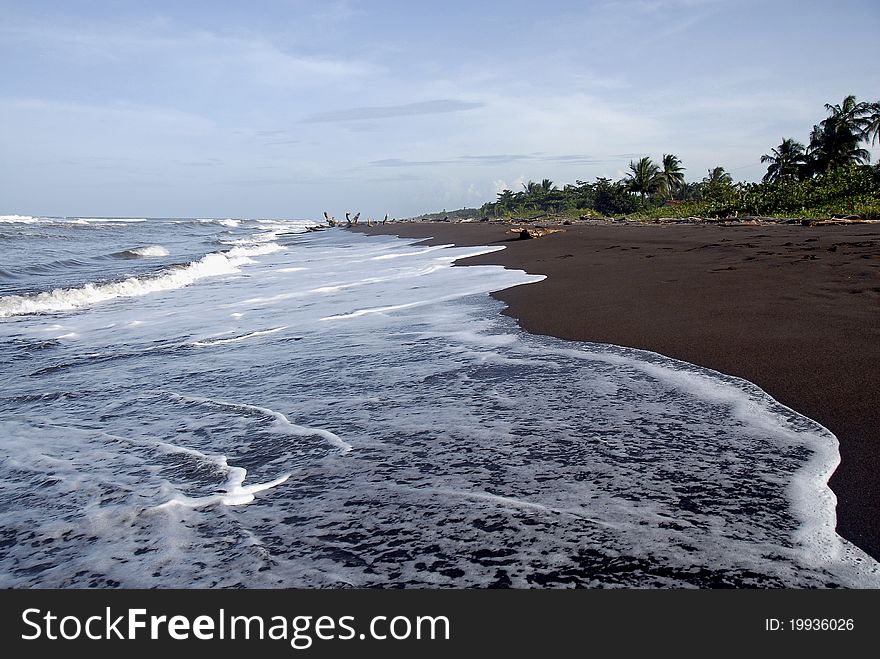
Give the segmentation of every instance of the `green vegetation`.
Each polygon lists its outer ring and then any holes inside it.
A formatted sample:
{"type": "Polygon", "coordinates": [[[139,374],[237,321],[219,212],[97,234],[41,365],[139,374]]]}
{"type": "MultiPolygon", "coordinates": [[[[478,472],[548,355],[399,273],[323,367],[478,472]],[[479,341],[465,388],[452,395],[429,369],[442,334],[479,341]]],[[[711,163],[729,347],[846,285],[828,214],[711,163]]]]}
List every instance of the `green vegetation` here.
{"type": "Polygon", "coordinates": [[[443,210],[439,212],[427,213],[412,217],[407,219],[411,220],[426,221],[456,221],[481,219],[484,215],[482,214],[481,209],[473,208],[463,208],[454,210],[443,210]]]}
{"type": "Polygon", "coordinates": [[[560,189],[548,179],[527,182],[521,191],[502,190],[495,202],[485,204],[477,211],[468,209],[469,217],[536,219],[551,216],[570,217],[595,217],[626,216],[636,218],[661,218],[755,216],[798,218],[856,215],[869,219],[880,219],[880,163],[871,166],[869,152],[860,145],[880,141],[880,102],[858,102],[854,96],[847,96],[841,104],[825,104],[828,116],[811,130],[808,147],[793,138],[786,138],[760,160],[769,166],[761,183],[735,182],[723,167],[715,167],[699,182],[685,182],[683,165],[677,156],[665,153],[659,165],[648,156],[629,163],[629,172],[620,182],[599,176],[593,184],[579,180],[560,189]]]}

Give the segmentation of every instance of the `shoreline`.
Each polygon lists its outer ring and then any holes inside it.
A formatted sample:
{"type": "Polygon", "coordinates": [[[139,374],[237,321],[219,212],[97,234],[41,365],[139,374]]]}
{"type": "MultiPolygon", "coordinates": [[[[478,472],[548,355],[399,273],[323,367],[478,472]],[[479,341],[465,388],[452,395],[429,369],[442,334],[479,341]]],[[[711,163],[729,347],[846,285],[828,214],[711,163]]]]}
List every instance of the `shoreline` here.
{"type": "Polygon", "coordinates": [[[809,227],[797,225],[575,225],[535,240],[517,240],[506,223],[409,222],[354,229],[369,235],[392,235],[423,240],[426,244],[503,245],[508,249],[459,260],[456,265],[499,265],[548,276],[544,281],[492,293],[525,331],[570,340],[606,343],[648,350],[749,380],[785,405],[827,427],[839,439],[841,462],[828,483],[837,497],[837,532],[880,561],[880,387],[875,379],[880,371],[880,226],[868,224],[809,227]]]}

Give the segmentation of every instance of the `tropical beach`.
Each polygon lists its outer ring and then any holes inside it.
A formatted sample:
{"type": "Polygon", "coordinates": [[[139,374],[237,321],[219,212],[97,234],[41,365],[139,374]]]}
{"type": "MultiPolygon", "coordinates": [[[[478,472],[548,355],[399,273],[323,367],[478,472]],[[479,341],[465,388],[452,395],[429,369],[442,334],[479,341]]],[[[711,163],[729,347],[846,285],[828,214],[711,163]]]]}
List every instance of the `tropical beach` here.
{"type": "Polygon", "coordinates": [[[368,233],[428,239],[426,244],[503,245],[505,250],[459,261],[458,265],[497,264],[548,276],[544,281],[492,293],[524,330],[571,340],[608,343],[647,349],[752,381],[783,403],[816,420],[838,435],[842,462],[829,483],[837,496],[837,531],[873,555],[880,554],[880,436],[880,390],[875,379],[880,363],[880,228],[876,225],[811,227],[784,225],[714,226],[710,224],[558,226],[565,232],[535,240],[519,240],[509,224],[417,222],[362,229],[368,233]]]}
{"type": "MultiPolygon", "coordinates": [[[[527,0],[482,3],[310,2],[119,3],[6,3],[0,41],[3,70],[0,200],[0,587],[15,593],[41,589],[232,590],[705,589],[867,590],[880,588],[880,110],[875,45],[880,13],[870,0],[818,3],[711,0],[603,0],[535,5],[527,0]]],[[[865,620],[829,607],[813,628],[866,629],[865,620]]],[[[781,620],[786,611],[761,612],[765,632],[781,620]]]]}
{"type": "MultiPolygon", "coordinates": [[[[3,216],[2,263],[16,251],[29,256],[0,272],[0,342],[5,352],[0,487],[7,504],[1,512],[0,585],[17,588],[145,587],[320,588],[791,588],[874,587],[880,579],[877,562],[837,530],[837,502],[827,483],[843,454],[831,429],[805,414],[799,403],[695,354],[675,354],[676,342],[705,348],[730,343],[742,364],[765,361],[801,384],[809,378],[780,366],[802,352],[803,316],[779,328],[782,343],[732,317],[778,306],[758,297],[751,303],[714,277],[741,262],[765,234],[721,234],[741,228],[690,226],[560,226],[565,230],[524,241],[504,223],[385,224],[385,231],[412,235],[374,235],[316,224],[315,220],[51,217],[3,216]],[[756,350],[717,330],[715,316],[766,349],[756,350]],[[637,344],[637,335],[672,337],[668,344],[637,344]],[[733,254],[686,257],[729,244],[733,254]],[[650,286],[675,288],[665,297],[650,286]],[[591,316],[604,333],[592,335],[591,316]]],[[[835,242],[847,283],[875,266],[872,236],[861,227],[835,242]]],[[[837,356],[845,366],[859,353],[867,378],[875,351],[845,345],[837,356]]],[[[812,227],[783,227],[768,252],[812,227]]],[[[767,272],[760,268],[736,286],[748,289],[767,272]]],[[[849,394],[821,381],[832,402],[849,394]]],[[[856,309],[843,323],[870,320],[856,309]]],[[[838,315],[816,304],[808,313],[838,315]]],[[[862,517],[855,530],[870,528],[871,517],[862,517]]]]}

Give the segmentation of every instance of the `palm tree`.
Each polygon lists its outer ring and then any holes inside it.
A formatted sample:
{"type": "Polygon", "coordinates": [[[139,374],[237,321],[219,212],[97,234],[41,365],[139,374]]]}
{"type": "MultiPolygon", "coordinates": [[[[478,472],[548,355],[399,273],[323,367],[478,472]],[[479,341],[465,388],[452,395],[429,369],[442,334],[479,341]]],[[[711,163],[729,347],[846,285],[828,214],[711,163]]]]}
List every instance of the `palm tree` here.
{"type": "Polygon", "coordinates": [[[864,102],[858,103],[854,95],[848,95],[844,100],[842,104],[833,105],[825,103],[825,110],[831,113],[828,119],[835,119],[839,121],[854,132],[857,132],[861,120],[871,109],[871,104],[864,102]]]}
{"type": "Polygon", "coordinates": [[[866,112],[866,116],[861,120],[863,139],[867,141],[872,145],[880,139],[880,102],[874,102],[869,104],[866,112]]]}
{"type": "Polygon", "coordinates": [[[703,183],[709,185],[731,185],[733,182],[731,175],[725,171],[723,167],[718,166],[712,169],[708,170],[708,176],[703,179],[703,183]]]}
{"type": "Polygon", "coordinates": [[[651,194],[662,188],[663,182],[659,167],[647,156],[635,161],[630,161],[629,166],[631,171],[627,175],[625,181],[626,189],[632,192],[638,192],[643,202],[646,194],[651,194]]]}
{"type": "Polygon", "coordinates": [[[496,217],[499,212],[504,213],[510,210],[513,200],[513,195],[512,191],[508,189],[504,189],[503,191],[497,194],[497,201],[495,206],[496,210],[496,217]]]}
{"type": "Polygon", "coordinates": [[[871,104],[857,102],[855,96],[849,94],[840,105],[824,104],[830,115],[814,128],[811,133],[808,154],[812,171],[816,173],[823,173],[847,164],[863,164],[870,161],[870,155],[867,150],[860,148],[859,144],[865,136],[864,129],[866,116],[871,112],[871,104]]]}
{"type": "Polygon", "coordinates": [[[676,156],[671,154],[664,154],[662,160],[662,171],[660,174],[666,192],[671,199],[684,185],[684,173],[685,168],[682,167],[680,159],[676,156]]]}
{"type": "Polygon", "coordinates": [[[701,184],[696,182],[690,183],[685,182],[679,191],[679,198],[684,201],[697,200],[701,198],[701,184]]]}
{"type": "Polygon", "coordinates": [[[530,180],[527,182],[522,184],[524,192],[524,207],[531,205],[532,208],[537,208],[538,202],[543,195],[543,190],[540,183],[530,180]]]}
{"type": "Polygon", "coordinates": [[[770,163],[762,181],[770,183],[795,179],[801,173],[806,162],[805,148],[803,144],[791,138],[784,138],[782,143],[771,151],[771,155],[767,154],[761,155],[761,163],[770,163]]]}

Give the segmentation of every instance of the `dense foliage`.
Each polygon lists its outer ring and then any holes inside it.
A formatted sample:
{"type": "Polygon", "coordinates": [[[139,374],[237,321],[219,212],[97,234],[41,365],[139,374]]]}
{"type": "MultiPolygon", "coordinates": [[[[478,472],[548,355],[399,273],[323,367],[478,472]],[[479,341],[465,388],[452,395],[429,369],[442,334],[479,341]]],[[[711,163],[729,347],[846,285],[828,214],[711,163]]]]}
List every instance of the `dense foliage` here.
{"type": "Polygon", "coordinates": [[[664,154],[659,164],[646,157],[630,162],[628,174],[620,181],[599,177],[592,183],[579,180],[560,189],[547,179],[525,183],[521,191],[502,190],[495,202],[484,204],[480,211],[483,216],[524,218],[557,215],[572,217],[590,217],[632,215],[643,217],[723,217],[749,215],[785,217],[815,217],[835,215],[855,215],[880,220],[880,165],[869,166],[869,153],[860,144],[880,141],[880,102],[861,103],[850,95],[839,105],[826,104],[827,118],[813,127],[808,146],[788,137],[760,160],[769,166],[761,183],[735,182],[723,167],[714,167],[700,182],[686,182],[681,161],[674,154],[664,154]]]}

